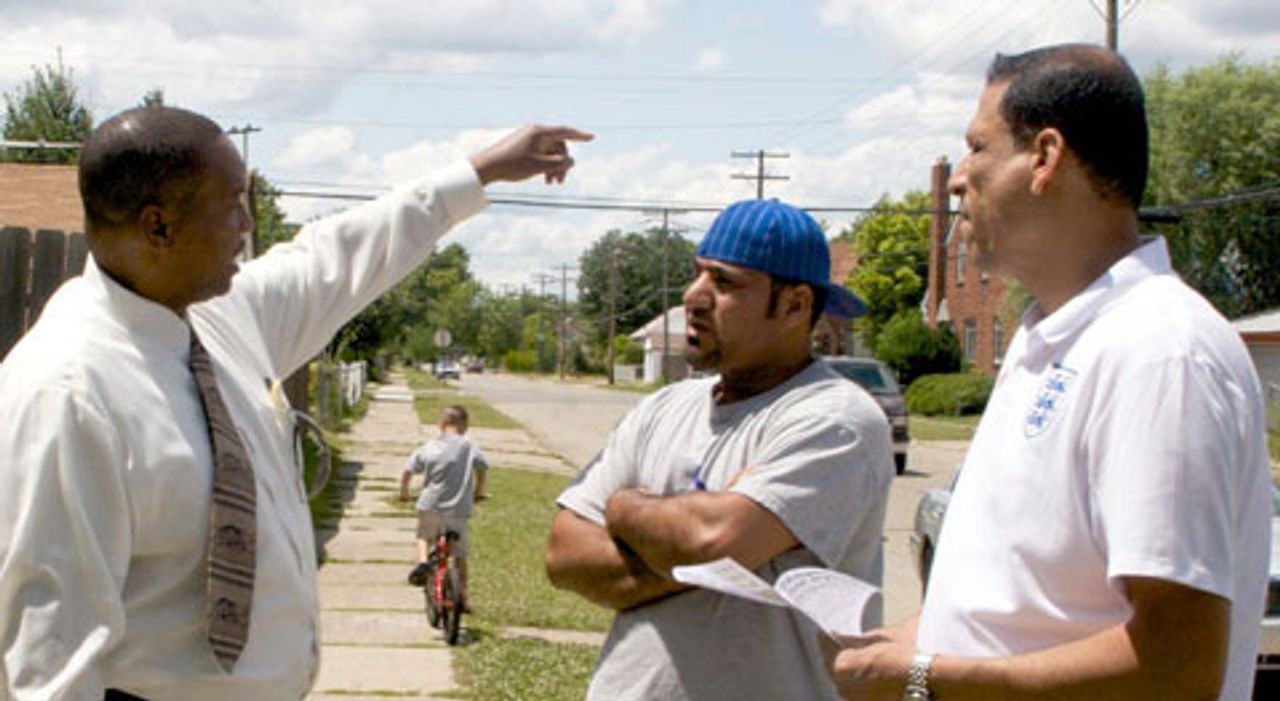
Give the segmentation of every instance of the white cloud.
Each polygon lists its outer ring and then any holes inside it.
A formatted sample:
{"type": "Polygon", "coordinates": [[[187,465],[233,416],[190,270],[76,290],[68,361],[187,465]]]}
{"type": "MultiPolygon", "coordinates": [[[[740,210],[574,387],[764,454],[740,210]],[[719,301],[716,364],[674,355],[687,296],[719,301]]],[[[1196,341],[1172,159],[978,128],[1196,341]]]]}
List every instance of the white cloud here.
{"type": "Polygon", "coordinates": [[[373,0],[356,4],[340,0],[283,0],[265,5],[259,0],[157,3],[133,0],[104,3],[81,0],[51,4],[43,0],[9,0],[0,7],[0,85],[16,85],[28,76],[31,64],[55,61],[54,47],[60,47],[97,107],[115,111],[138,102],[148,89],[163,86],[170,101],[208,112],[252,106],[258,113],[307,113],[329,104],[349,81],[366,71],[473,71],[495,57],[516,54],[545,56],[576,52],[596,53],[616,50],[617,44],[637,41],[658,29],[670,0],[541,0],[533,3],[504,0],[373,0]]]}
{"type": "Polygon", "coordinates": [[[356,142],[354,131],[345,127],[326,127],[309,130],[292,139],[281,154],[274,160],[274,165],[288,169],[351,169],[358,159],[355,149],[356,142]]]}
{"type": "MultiPolygon", "coordinates": [[[[1104,23],[1090,3],[1029,0],[1015,4],[1000,0],[977,0],[971,3],[942,3],[931,0],[901,0],[891,3],[868,0],[825,0],[817,10],[818,21],[827,26],[853,32],[907,69],[980,70],[997,51],[1014,52],[1042,45],[1067,42],[1101,43],[1104,39],[1104,23]]],[[[1128,12],[1119,29],[1120,48],[1140,71],[1156,60],[1165,60],[1180,66],[1202,63],[1230,51],[1242,52],[1253,60],[1269,60],[1280,54],[1280,4],[1243,0],[1206,3],[1201,0],[1138,0],[1138,4],[1120,3],[1122,16],[1128,12]]]]}
{"type": "Polygon", "coordinates": [[[724,55],[722,50],[718,48],[707,48],[700,53],[696,61],[695,66],[699,71],[707,71],[717,69],[723,66],[724,62],[724,55]]]}

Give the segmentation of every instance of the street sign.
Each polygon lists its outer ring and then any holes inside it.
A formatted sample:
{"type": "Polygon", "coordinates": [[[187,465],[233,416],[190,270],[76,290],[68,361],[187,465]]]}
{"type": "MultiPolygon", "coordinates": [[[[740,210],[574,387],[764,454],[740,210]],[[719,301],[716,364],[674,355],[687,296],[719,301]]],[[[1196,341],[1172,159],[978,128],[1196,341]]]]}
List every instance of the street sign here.
{"type": "Polygon", "coordinates": [[[442,348],[448,348],[451,344],[452,338],[450,332],[444,329],[439,329],[434,334],[433,339],[436,346],[442,348]]]}

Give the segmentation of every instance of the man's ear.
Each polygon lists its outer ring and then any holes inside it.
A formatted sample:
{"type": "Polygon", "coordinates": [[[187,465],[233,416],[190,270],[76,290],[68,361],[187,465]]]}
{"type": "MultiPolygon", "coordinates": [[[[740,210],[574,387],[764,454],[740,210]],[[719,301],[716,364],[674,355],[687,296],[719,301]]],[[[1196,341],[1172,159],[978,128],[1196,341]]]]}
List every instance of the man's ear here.
{"type": "Polygon", "coordinates": [[[138,229],[149,246],[155,248],[170,248],[173,243],[173,235],[169,227],[167,217],[163,208],[159,205],[151,204],[145,206],[139,214],[137,220],[138,229]]]}
{"type": "Polygon", "coordinates": [[[810,311],[815,301],[811,287],[804,284],[790,286],[786,291],[783,298],[784,310],[789,317],[793,316],[807,326],[810,318],[810,311]]]}
{"type": "Polygon", "coordinates": [[[1036,135],[1032,147],[1033,154],[1032,175],[1030,187],[1032,195],[1040,195],[1044,193],[1057,175],[1060,167],[1064,164],[1064,160],[1066,145],[1064,137],[1058,129],[1050,127],[1043,129],[1036,135]]]}

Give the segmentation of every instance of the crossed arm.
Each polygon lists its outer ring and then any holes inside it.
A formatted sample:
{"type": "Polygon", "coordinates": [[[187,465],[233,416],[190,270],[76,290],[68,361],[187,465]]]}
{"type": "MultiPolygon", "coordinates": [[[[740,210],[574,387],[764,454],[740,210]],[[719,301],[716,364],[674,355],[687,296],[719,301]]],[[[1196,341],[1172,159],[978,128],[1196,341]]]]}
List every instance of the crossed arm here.
{"type": "MultiPolygon", "coordinates": [[[[1163,580],[1136,577],[1124,579],[1133,611],[1130,621],[1079,640],[1027,654],[987,659],[937,656],[931,666],[930,685],[936,698],[958,701],[973,699],[1037,699],[1098,701],[1141,698],[1180,699],[1217,699],[1225,675],[1231,604],[1221,597],[1163,580]]],[[[915,652],[915,618],[899,628],[876,632],[855,641],[832,660],[832,673],[843,698],[898,700],[903,694],[907,670],[915,652]]]]}
{"type": "Polygon", "coordinates": [[[563,508],[554,519],[546,559],[547,574],[555,587],[573,591],[600,605],[617,610],[629,609],[682,591],[685,587],[671,579],[671,567],[730,556],[752,569],[799,544],[793,534],[772,512],[745,496],[731,492],[696,492],[660,497],[634,488],[617,491],[606,504],[604,526],[563,508]]]}

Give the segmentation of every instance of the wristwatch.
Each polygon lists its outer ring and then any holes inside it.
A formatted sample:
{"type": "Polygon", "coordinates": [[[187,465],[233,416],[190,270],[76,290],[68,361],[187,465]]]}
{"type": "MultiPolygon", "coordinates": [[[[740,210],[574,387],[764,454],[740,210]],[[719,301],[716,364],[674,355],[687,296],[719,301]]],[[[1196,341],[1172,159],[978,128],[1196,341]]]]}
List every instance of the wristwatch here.
{"type": "Polygon", "coordinates": [[[933,701],[933,696],[930,691],[928,683],[931,664],[934,658],[933,654],[918,652],[915,656],[908,670],[906,688],[902,697],[903,701],[933,701]]]}

